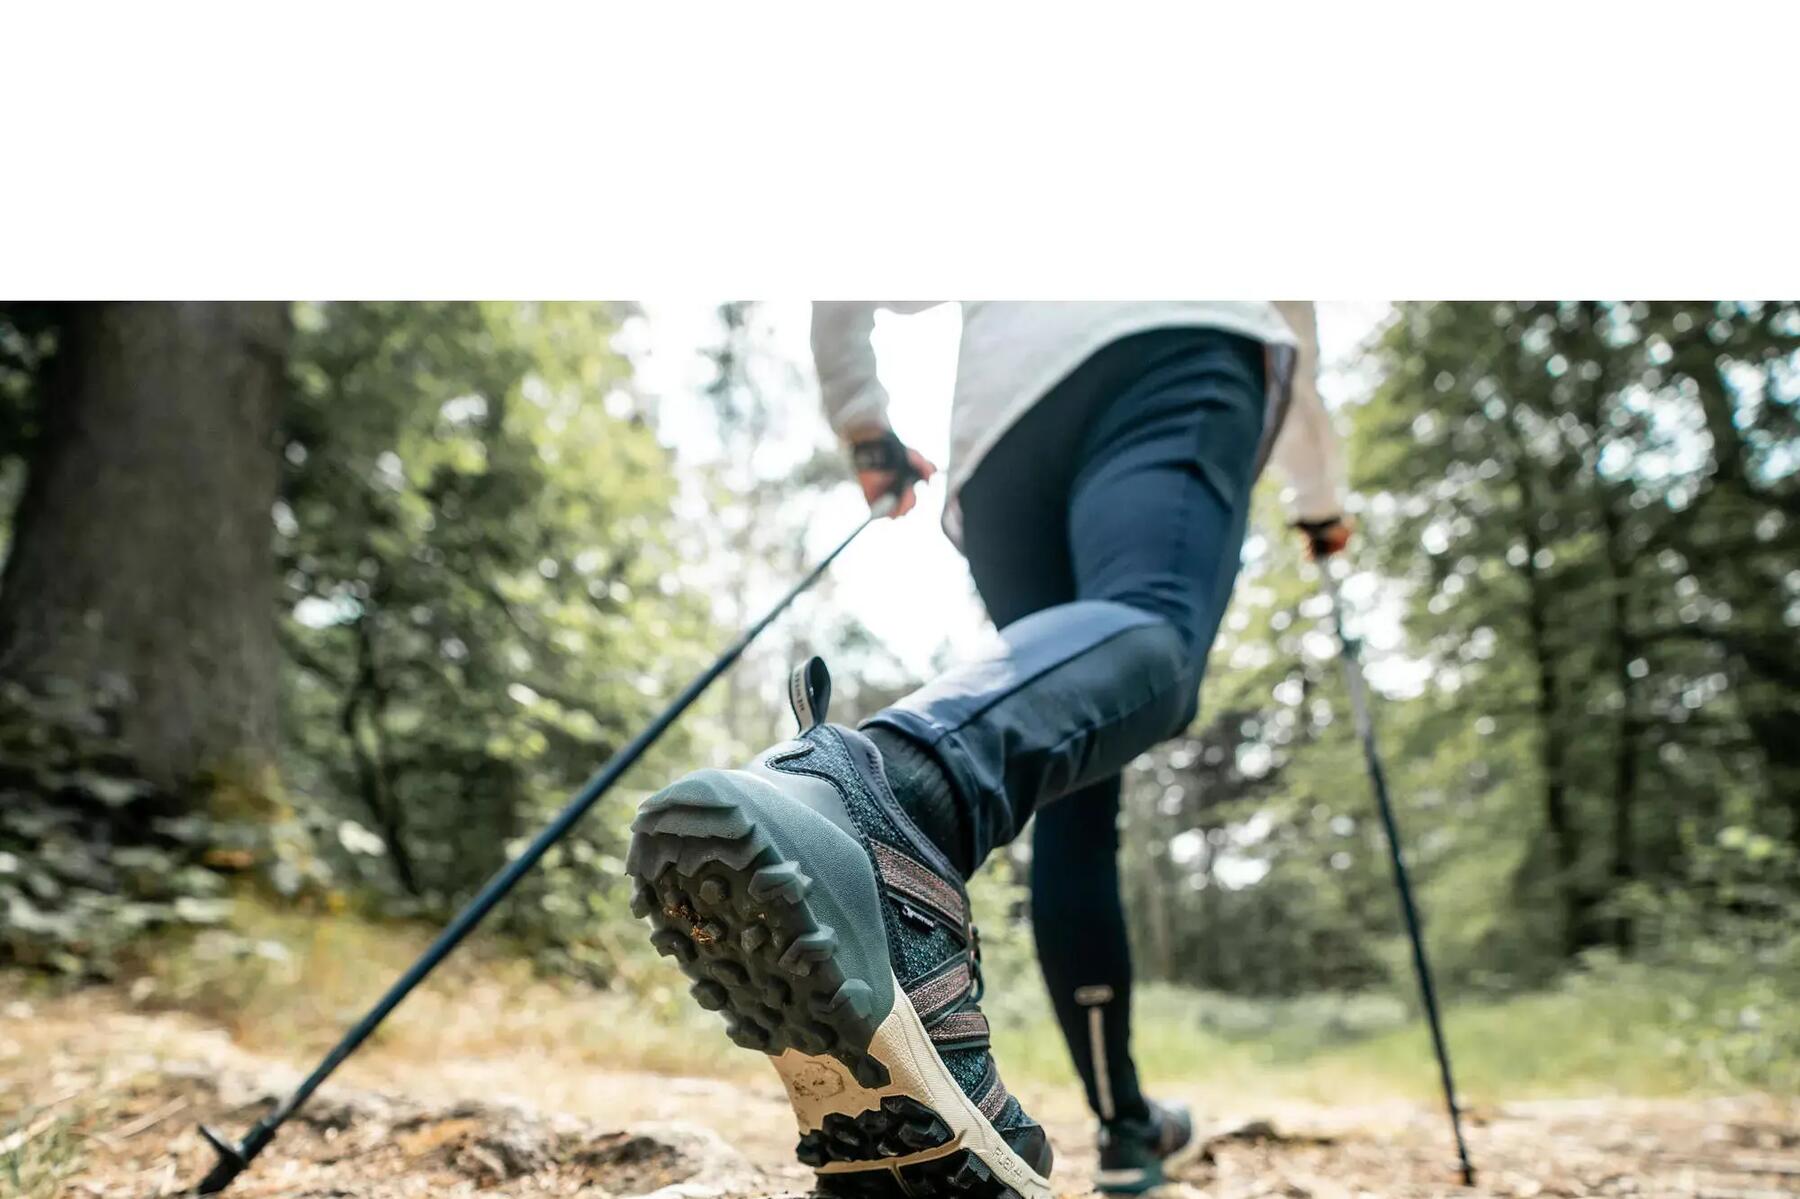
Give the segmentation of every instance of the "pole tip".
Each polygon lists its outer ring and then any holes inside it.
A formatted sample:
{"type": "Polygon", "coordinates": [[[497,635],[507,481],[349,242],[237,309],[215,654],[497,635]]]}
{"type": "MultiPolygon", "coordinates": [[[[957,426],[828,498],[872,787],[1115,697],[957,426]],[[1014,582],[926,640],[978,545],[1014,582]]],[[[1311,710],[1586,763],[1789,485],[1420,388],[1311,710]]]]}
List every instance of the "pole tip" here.
{"type": "Polygon", "coordinates": [[[225,1190],[248,1165],[250,1161],[239,1146],[206,1125],[200,1125],[199,1130],[201,1135],[215,1151],[218,1159],[211,1170],[195,1188],[195,1192],[202,1195],[216,1194],[225,1190]]]}

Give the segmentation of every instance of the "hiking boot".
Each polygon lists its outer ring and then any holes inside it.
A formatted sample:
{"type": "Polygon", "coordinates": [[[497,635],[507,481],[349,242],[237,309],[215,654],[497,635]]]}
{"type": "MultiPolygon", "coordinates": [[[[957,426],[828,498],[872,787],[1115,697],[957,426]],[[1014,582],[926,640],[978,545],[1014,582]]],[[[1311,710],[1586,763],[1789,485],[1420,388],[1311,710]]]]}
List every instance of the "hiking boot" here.
{"type": "Polygon", "coordinates": [[[1046,1137],[1003,1086],[988,1050],[988,1023],[979,1008],[979,949],[961,879],[896,802],[874,745],[856,731],[823,723],[830,684],[816,659],[797,673],[794,700],[803,731],[738,770],[700,770],[644,801],[636,817],[626,868],[634,880],[633,914],[650,919],[652,944],[694,980],[689,992],[702,1007],[721,1012],[733,1041],[769,1055],[788,1092],[800,1128],[797,1157],[816,1171],[820,1192],[862,1199],[960,1194],[986,1199],[1050,1199],[1051,1152],[1046,1137]]]}
{"type": "Polygon", "coordinates": [[[1147,1120],[1118,1120],[1101,1124],[1099,1136],[1099,1168],[1095,1177],[1095,1186],[1098,1191],[1116,1194],[1139,1194],[1165,1182],[1165,1168],[1182,1158],[1193,1142],[1192,1116],[1184,1104],[1163,1105],[1149,1102],[1150,1114],[1147,1120]]]}

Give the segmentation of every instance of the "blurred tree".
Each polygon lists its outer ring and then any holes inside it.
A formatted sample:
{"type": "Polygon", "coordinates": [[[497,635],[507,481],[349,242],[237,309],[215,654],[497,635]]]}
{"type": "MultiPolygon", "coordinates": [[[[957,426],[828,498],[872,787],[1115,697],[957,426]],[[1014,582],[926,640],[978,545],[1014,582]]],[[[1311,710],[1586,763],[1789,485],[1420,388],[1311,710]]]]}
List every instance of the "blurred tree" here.
{"type": "MultiPolygon", "coordinates": [[[[309,877],[403,911],[440,909],[475,886],[807,560],[808,526],[852,517],[845,473],[767,307],[733,301],[719,308],[702,420],[671,423],[682,457],[658,443],[613,335],[634,318],[625,306],[573,304],[309,304],[293,308],[285,409],[275,425],[286,322],[280,309],[0,306],[0,518],[19,503],[0,612],[0,955],[75,970],[146,923],[218,919],[219,867],[265,859],[287,892],[309,877]],[[93,689],[138,695],[108,645],[188,679],[170,718],[227,707],[215,740],[270,748],[269,679],[280,679],[284,803],[256,838],[193,819],[194,798],[138,782],[137,753],[93,712],[93,689]],[[271,607],[280,650],[248,684],[193,689],[271,607]],[[41,614],[30,603],[40,578],[60,597],[41,614]],[[262,579],[232,574],[261,552],[262,579]]],[[[1800,889],[1800,304],[1591,302],[1403,305],[1362,359],[1375,385],[1338,415],[1352,433],[1361,535],[1339,572],[1381,693],[1376,712],[1434,955],[1447,983],[1502,989],[1544,982],[1585,956],[1715,940],[1728,958],[1780,967],[1800,889]]],[[[1134,944],[1145,975],[1253,995],[1386,986],[1411,997],[1397,910],[1315,578],[1266,494],[1193,731],[1143,757],[1126,780],[1122,833],[1134,944]]],[[[827,653],[838,677],[833,716],[852,722],[910,688],[906,669],[830,594],[827,580],[529,880],[505,918],[542,960],[595,978],[613,974],[630,951],[617,863],[635,798],[698,760],[733,761],[786,732],[781,682],[796,657],[827,653]]]]}
{"type": "MultiPolygon", "coordinates": [[[[850,474],[839,448],[833,442],[800,369],[777,343],[765,304],[731,300],[717,307],[718,338],[703,351],[714,373],[703,391],[711,412],[716,452],[708,455],[702,469],[708,518],[695,530],[711,568],[728,579],[716,600],[723,622],[741,628],[762,612],[811,565],[807,533],[818,519],[850,519],[862,505],[845,484],[850,474]]],[[[833,580],[828,574],[725,679],[721,711],[730,736],[729,761],[760,750],[792,729],[785,689],[789,669],[812,654],[825,655],[834,671],[833,718],[840,722],[871,713],[915,684],[900,663],[859,620],[833,603],[833,580]]]]}
{"type": "MultiPolygon", "coordinates": [[[[1375,680],[1392,692],[1377,710],[1431,939],[1451,980],[1505,986],[1542,980],[1594,947],[1639,950],[1639,926],[1663,895],[1712,894],[1696,908],[1722,916],[1791,911],[1793,858],[1769,847],[1800,836],[1795,769],[1800,537],[1792,519],[1800,482],[1800,306],[1790,303],[1510,302],[1402,305],[1368,357],[1379,383],[1348,411],[1363,526],[1344,581],[1354,620],[1375,638],[1375,680]]],[[[1140,955],[1155,974],[1235,989],[1302,988],[1370,979],[1368,950],[1397,965],[1393,899],[1349,730],[1324,611],[1289,540],[1252,534],[1233,608],[1213,654],[1199,739],[1149,754],[1127,791],[1126,842],[1140,955]],[[1238,774],[1194,771],[1195,753],[1231,756],[1238,774]]]]}
{"type": "MultiPolygon", "coordinates": [[[[670,457],[635,413],[627,364],[609,348],[621,311],[605,304],[309,304],[299,309],[277,541],[282,571],[282,643],[297,669],[289,675],[290,779],[315,799],[319,840],[347,876],[414,895],[435,906],[458,900],[478,885],[714,651],[706,607],[680,582],[670,457]]],[[[579,971],[604,975],[624,900],[618,873],[634,778],[660,784],[704,730],[685,721],[527,883],[504,917],[540,951],[579,971]]]]}
{"type": "Polygon", "coordinates": [[[215,923],[228,912],[221,875],[253,862],[254,823],[273,810],[277,655],[270,606],[274,580],[268,521],[278,475],[274,441],[288,324],[283,306],[244,304],[12,304],[0,309],[0,515],[11,517],[0,593],[0,958],[72,974],[106,973],[138,932],[157,925],[215,923]]]}
{"type": "MultiPolygon", "coordinates": [[[[143,777],[172,789],[213,774],[260,786],[275,749],[275,643],[270,611],[272,578],[267,521],[278,479],[274,435],[280,404],[288,321],[282,306],[253,304],[81,304],[12,318],[11,354],[32,353],[53,324],[56,354],[40,382],[41,406],[0,593],[0,676],[36,691],[67,687],[115,705],[124,743],[143,777]]],[[[23,431],[23,387],[11,384],[0,419],[23,431]]]]}
{"type": "Polygon", "coordinates": [[[1384,343],[1387,378],[1358,419],[1356,461],[1365,486],[1382,499],[1371,521],[1369,547],[1381,567],[1406,582],[1413,601],[1408,623],[1419,649],[1434,665],[1433,688],[1447,713],[1466,721],[1525,722],[1535,744],[1534,769],[1520,779],[1537,794],[1535,822],[1548,848],[1548,871],[1539,858],[1520,865],[1554,896],[1565,954],[1595,942],[1594,823],[1570,795],[1579,777],[1590,778],[1588,755],[1597,739],[1580,735],[1581,684],[1594,670],[1592,633],[1570,623],[1581,582],[1579,512],[1593,501],[1543,392],[1545,345],[1520,346],[1531,325],[1480,305],[1432,305],[1405,308],[1384,343]]]}
{"type": "Polygon", "coordinates": [[[1655,303],[1635,306],[1632,315],[1650,360],[1641,385],[1689,410],[1697,406],[1708,450],[1706,468],[1656,481],[1659,497],[1670,512],[1642,538],[1646,552],[1674,551],[1669,568],[1685,564],[1689,571],[1672,582],[1694,579],[1702,589],[1646,634],[1651,644],[1698,641],[1722,652],[1748,734],[1762,757],[1767,797],[1786,810],[1788,839],[1800,848],[1800,634],[1800,301],[1752,303],[1655,303]]]}
{"type": "MultiPolygon", "coordinates": [[[[1272,495],[1262,495],[1233,604],[1211,656],[1199,724],[1189,734],[1142,757],[1127,775],[1123,837],[1134,940],[1151,976],[1238,993],[1285,995],[1320,989],[1354,989],[1380,982],[1390,968],[1385,945],[1400,929],[1354,742],[1336,704],[1338,680],[1329,642],[1313,623],[1325,611],[1300,554],[1300,540],[1286,529],[1272,495]]],[[[1437,878],[1435,854],[1419,870],[1422,885],[1437,878]]],[[[1403,803],[1433,797],[1403,794],[1403,803]]]]}
{"type": "Polygon", "coordinates": [[[1628,950],[1634,938],[1621,903],[1640,881],[1656,889],[1684,881],[1695,848],[1742,822],[1791,837],[1799,824],[1784,777],[1794,736],[1796,532],[1787,518],[1796,493],[1794,443],[1800,310],[1790,304],[1563,303],[1405,305],[1381,348],[1387,379],[1358,419],[1358,464],[1377,501],[1369,542],[1384,568],[1408,583],[1413,638],[1433,671],[1438,702],[1488,724],[1526,726],[1537,746],[1532,782],[1551,855],[1545,880],[1559,897],[1565,955],[1603,941],[1628,950]]]}
{"type": "MultiPolygon", "coordinates": [[[[706,502],[716,515],[716,541],[708,556],[736,576],[720,597],[725,624],[747,626],[768,597],[772,575],[804,555],[803,528],[791,519],[791,506],[806,490],[792,486],[786,464],[773,462],[782,448],[774,443],[785,426],[782,401],[800,394],[796,369],[771,348],[755,302],[729,301],[716,308],[720,338],[703,351],[714,372],[703,393],[711,408],[719,449],[708,465],[706,502]]],[[[722,716],[731,738],[733,758],[775,741],[780,718],[778,709],[767,701],[765,682],[782,672],[785,655],[759,646],[724,681],[722,716]]]]}

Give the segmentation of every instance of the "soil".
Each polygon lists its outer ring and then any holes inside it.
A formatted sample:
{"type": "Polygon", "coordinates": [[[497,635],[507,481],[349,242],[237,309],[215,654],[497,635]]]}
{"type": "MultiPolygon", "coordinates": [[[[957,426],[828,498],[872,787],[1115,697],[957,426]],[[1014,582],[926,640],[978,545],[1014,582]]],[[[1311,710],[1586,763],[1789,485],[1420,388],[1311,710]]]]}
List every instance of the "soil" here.
{"type": "MultiPolygon", "coordinates": [[[[536,1052],[500,1059],[393,1060],[377,1048],[353,1061],[288,1126],[229,1192],[244,1199],[396,1199],[403,1196],[636,1196],[707,1199],[806,1194],[811,1176],[791,1158],[794,1129],[774,1075],[763,1084],[582,1069],[566,1076],[536,1052]]],[[[1511,1103],[1467,1113],[1469,1148],[1479,1171],[1475,1189],[1460,1186],[1441,1110],[1399,1104],[1202,1112],[1203,1147],[1167,1190],[1177,1197],[1324,1199],[1357,1196],[1671,1196],[1742,1199],[1800,1196],[1800,1100],[1749,1096],[1685,1100],[1592,1099],[1511,1103]]],[[[236,1137],[312,1063],[270,1061],[235,1046],[225,1032],[182,1013],[140,1011],[115,991],[92,989],[46,1002],[0,997],[0,1196],[140,1199],[181,1194],[208,1170],[213,1156],[195,1129],[203,1121],[236,1137]]],[[[1059,1155],[1053,1180],[1064,1195],[1082,1194],[1093,1164],[1091,1127],[1074,1097],[1026,1089],[1020,1095],[1048,1127],[1059,1155]]]]}

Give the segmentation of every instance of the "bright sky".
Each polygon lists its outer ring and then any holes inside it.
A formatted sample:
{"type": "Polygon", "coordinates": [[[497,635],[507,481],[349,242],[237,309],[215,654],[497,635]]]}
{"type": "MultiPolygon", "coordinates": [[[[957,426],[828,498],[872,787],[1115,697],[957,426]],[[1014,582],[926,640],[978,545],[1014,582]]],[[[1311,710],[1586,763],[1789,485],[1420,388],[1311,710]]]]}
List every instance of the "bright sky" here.
{"type": "MultiPolygon", "coordinates": [[[[941,532],[942,487],[929,487],[910,516],[872,527],[834,568],[834,602],[846,605],[915,673],[928,674],[934,653],[947,642],[958,656],[984,642],[990,632],[970,585],[966,564],[941,532]]],[[[714,302],[647,302],[644,322],[627,330],[621,344],[636,360],[639,389],[657,404],[662,437],[692,459],[714,452],[709,430],[710,414],[699,393],[712,372],[700,353],[719,336],[714,302]]],[[[957,306],[948,304],[913,316],[880,315],[875,336],[880,375],[891,396],[890,417],[901,436],[941,466],[946,458],[960,316],[957,306]]],[[[809,312],[806,302],[773,302],[763,307],[773,345],[802,368],[803,386],[792,398],[792,413],[779,438],[796,459],[818,438],[828,438],[811,378],[808,338],[809,312]]],[[[1322,363],[1321,391],[1329,405],[1341,404],[1358,384],[1347,366],[1353,351],[1389,310],[1387,302],[1320,302],[1319,317],[1322,363]]],[[[824,552],[862,516],[861,496],[847,486],[842,491],[842,517],[821,521],[808,535],[816,551],[824,552]]]]}

